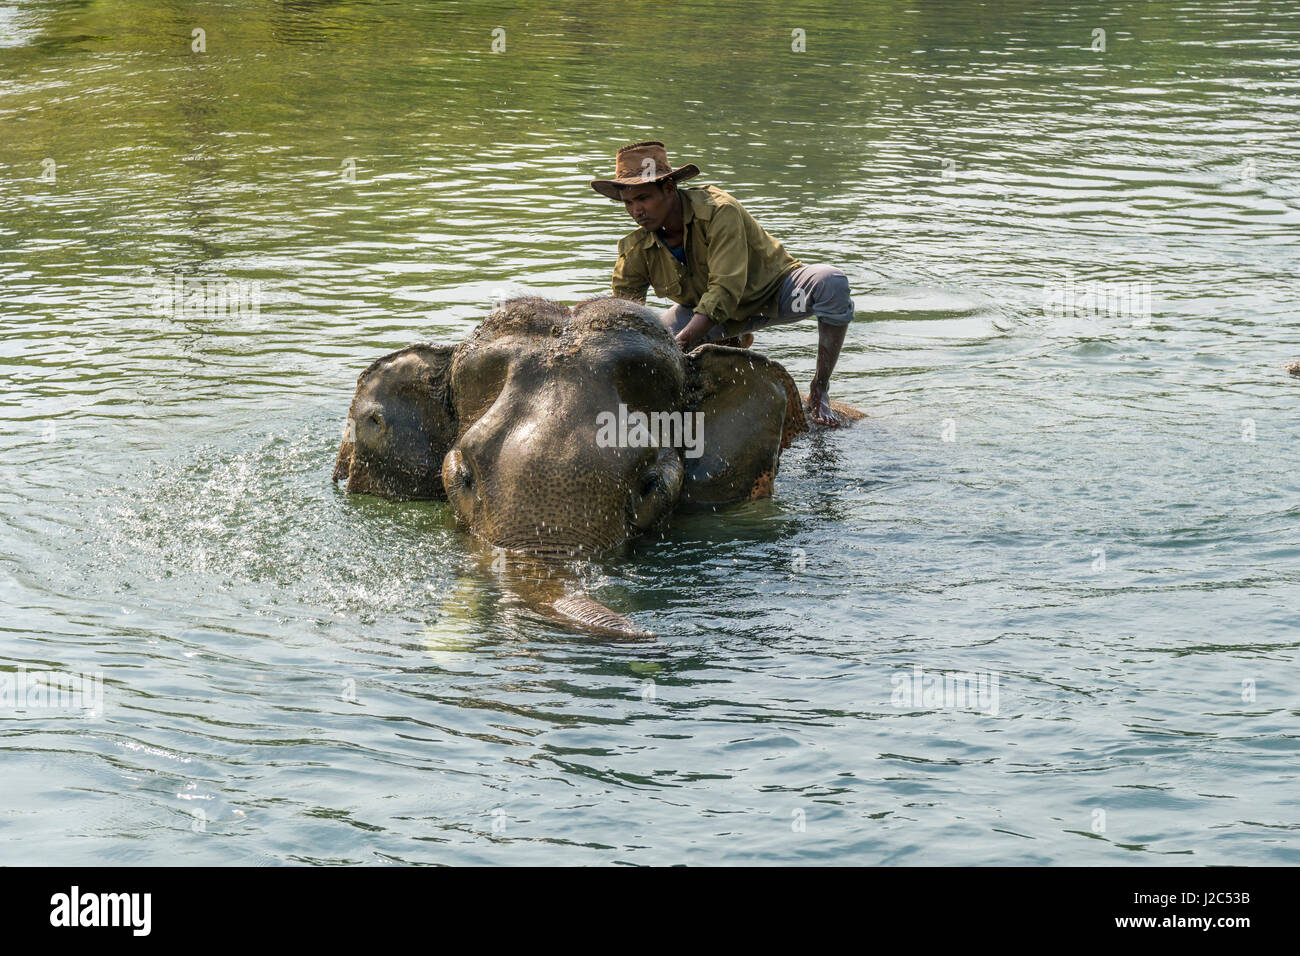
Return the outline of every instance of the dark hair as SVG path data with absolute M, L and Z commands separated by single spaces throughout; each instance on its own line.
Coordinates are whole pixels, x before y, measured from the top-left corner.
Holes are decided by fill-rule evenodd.
M 666 184 L 671 183 L 676 187 L 676 182 L 668 177 L 645 183 L 646 187 L 652 185 L 657 187 L 661 193 L 665 192 L 665 188 Z M 633 188 L 642 185 L 637 183 L 621 186 L 619 190 Z

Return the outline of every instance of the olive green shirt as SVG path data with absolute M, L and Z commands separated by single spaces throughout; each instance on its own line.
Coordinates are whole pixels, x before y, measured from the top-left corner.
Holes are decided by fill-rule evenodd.
M 733 329 L 742 320 L 758 314 L 776 315 L 782 281 L 802 264 L 787 253 L 781 243 L 768 234 L 734 197 L 712 185 L 702 188 L 682 188 L 685 264 L 680 263 L 656 233 L 640 228 L 621 239 L 612 281 L 613 295 L 644 303 L 648 286 L 653 286 L 656 294 L 708 316 L 714 323 L 733 322 Z

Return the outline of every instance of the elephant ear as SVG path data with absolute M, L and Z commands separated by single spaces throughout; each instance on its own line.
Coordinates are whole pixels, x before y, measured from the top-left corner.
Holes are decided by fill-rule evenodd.
M 808 428 L 797 387 L 784 367 L 760 354 L 742 349 L 709 344 L 700 347 L 688 356 L 690 410 L 702 414 L 702 454 L 694 458 L 687 449 L 680 507 L 689 510 L 700 510 L 771 496 L 781 453 L 794 437 Z
M 457 434 L 457 422 L 451 399 L 451 365 L 456 346 L 448 345 L 415 344 L 388 354 L 375 361 L 359 377 L 344 429 L 332 476 L 334 482 L 346 479 L 348 492 L 370 493 L 392 498 L 446 498 L 439 467 Z M 420 474 L 403 474 L 411 469 L 386 470 L 381 463 L 369 462 L 355 449 L 356 422 L 360 407 L 373 401 L 375 389 L 381 384 L 393 391 L 384 398 L 399 400 L 403 410 L 428 439 L 427 465 L 419 468 Z

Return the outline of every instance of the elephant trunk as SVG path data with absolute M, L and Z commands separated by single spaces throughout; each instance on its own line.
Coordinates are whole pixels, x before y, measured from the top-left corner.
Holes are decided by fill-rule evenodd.
M 482 547 L 477 554 L 484 571 L 493 571 L 510 599 L 522 605 L 531 612 L 579 633 L 618 640 L 654 640 L 656 635 L 613 611 L 582 591 L 574 589 L 574 577 L 568 564 L 530 555 L 497 551 L 493 553 Z
M 593 635 L 624 640 L 653 640 L 655 635 L 599 603 L 583 592 L 560 598 L 548 605 L 561 622 Z

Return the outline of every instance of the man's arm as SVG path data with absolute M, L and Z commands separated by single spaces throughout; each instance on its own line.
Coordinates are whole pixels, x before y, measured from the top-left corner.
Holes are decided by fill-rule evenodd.
M 676 339 L 684 350 L 690 350 L 707 335 L 713 325 L 727 321 L 734 317 L 734 313 L 745 287 L 748 267 L 748 245 L 745 235 L 743 217 L 739 209 L 733 206 L 721 206 L 714 213 L 707 260 L 709 274 L 707 287 L 696 306 L 690 322 L 677 334 Z
M 643 253 L 638 248 L 625 252 L 620 246 L 619 255 L 612 275 L 612 286 L 613 296 L 644 304 L 650 279 Z
M 708 273 L 708 286 L 695 307 L 695 313 L 705 315 L 714 325 L 734 319 L 736 309 L 746 287 L 749 255 L 742 212 L 737 206 L 724 205 L 718 207 L 713 215 L 707 259 Z
M 676 334 L 675 339 L 684 351 L 691 351 L 695 345 L 705 337 L 713 325 L 712 321 L 705 315 L 697 311 L 692 316 L 688 324 Z

